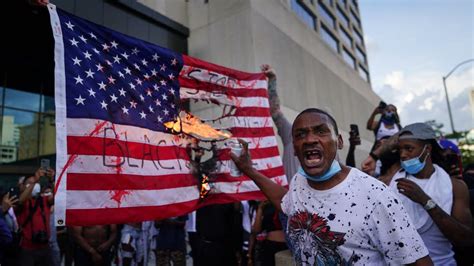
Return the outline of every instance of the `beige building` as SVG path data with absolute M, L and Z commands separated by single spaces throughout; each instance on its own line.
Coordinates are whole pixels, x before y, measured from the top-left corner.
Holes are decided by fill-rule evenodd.
M 189 28 L 190 32 L 188 47 L 189 55 L 229 67 L 251 72 L 257 72 L 260 64 L 269 63 L 274 67 L 278 76 L 278 89 L 285 114 L 292 121 L 298 112 L 308 107 L 318 107 L 327 110 L 334 115 L 340 126 L 345 142 L 348 138 L 349 125 L 353 123 L 359 125 L 362 140 L 362 144 L 356 151 L 356 160 L 358 165 L 368 153 L 374 138 L 372 132 L 364 130 L 367 119 L 380 98 L 372 91 L 360 15 L 356 0 L 327 0 L 323 1 L 297 0 L 162 0 L 159 1 L 144 0 L 140 2 Z M 340 155 L 343 159 L 348 146 L 346 142 L 344 152 Z
M 0 147 L 0 163 L 7 163 L 12 162 L 17 160 L 17 147 L 19 142 L 20 136 L 20 131 L 18 125 L 16 124 L 13 116 L 9 116 L 5 115 L 7 116 L 3 116 L 3 123 L 1 133 L 2 139 Z
M 35 114 L 35 118 L 33 124 L 25 125 L 20 127 L 20 142 L 23 144 L 19 146 L 18 151 L 18 160 L 24 160 L 34 158 L 37 156 L 51 155 L 56 153 L 56 148 L 55 144 L 56 138 L 56 130 L 55 125 L 54 114 L 45 114 L 41 116 L 39 114 Z

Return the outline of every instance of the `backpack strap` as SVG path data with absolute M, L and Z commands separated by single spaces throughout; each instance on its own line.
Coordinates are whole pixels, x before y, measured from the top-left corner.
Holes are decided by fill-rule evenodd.
M 34 207 L 32 207 L 32 204 L 29 204 L 29 214 L 28 214 L 27 218 L 21 226 L 21 230 L 22 229 L 31 221 L 33 216 L 36 211 L 36 210 L 38 207 L 39 204 L 36 200 L 35 204 L 36 203 Z M 30 199 L 29 203 L 32 201 Z

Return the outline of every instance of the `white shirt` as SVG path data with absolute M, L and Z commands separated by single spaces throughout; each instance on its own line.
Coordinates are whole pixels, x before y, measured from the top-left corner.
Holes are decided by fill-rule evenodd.
M 306 179 L 297 173 L 290 184 L 290 190 L 284 197 L 282 201 L 282 210 L 288 217 L 287 233 L 290 244 L 293 248 L 295 260 L 300 264 L 337 265 L 351 263 L 358 265 L 395 265 L 412 263 L 421 258 L 428 255 L 428 251 L 424 245 L 420 236 L 411 222 L 400 200 L 381 182 L 352 167 L 346 178 L 339 185 L 327 190 L 316 190 L 310 187 Z
M 388 128 L 386 127 L 384 122 L 380 122 L 380 125 L 377 131 L 376 137 L 377 141 L 386 136 L 392 136 L 399 132 L 400 130 L 400 129 L 396 123 L 393 124 L 393 128 Z
M 454 253 L 450 242 L 439 229 L 423 206 L 413 201 L 398 191 L 395 180 L 402 178 L 406 178 L 414 182 L 442 209 L 448 214 L 451 214 L 453 202 L 453 194 L 451 178 L 442 168 L 435 164 L 434 165 L 435 172 L 427 179 L 420 179 L 408 174 L 404 171 L 400 171 L 395 174 L 390 184 L 390 188 L 399 196 L 416 229 L 417 229 L 430 253 L 430 256 L 435 265 L 456 265 L 454 257 Z

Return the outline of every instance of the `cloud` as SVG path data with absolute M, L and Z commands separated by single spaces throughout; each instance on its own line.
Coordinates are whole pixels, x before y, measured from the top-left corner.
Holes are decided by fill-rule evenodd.
M 385 77 L 384 82 L 385 84 L 390 86 L 394 88 L 395 89 L 400 90 L 404 82 L 404 73 L 401 71 L 393 71 L 393 72 L 389 74 Z
M 364 39 L 367 52 L 370 58 L 379 52 L 380 48 L 378 44 L 372 37 L 368 35 L 364 35 Z
M 386 74 L 381 84 L 374 84 L 375 92 L 379 94 L 387 103 L 392 103 L 396 105 L 399 111 L 403 125 L 430 120 L 434 120 L 441 122 L 445 125 L 444 130 L 450 132 L 450 124 L 442 78 L 444 74 L 436 71 L 423 70 L 409 73 L 399 70 Z M 446 84 L 450 100 L 453 118 L 456 130 L 465 130 L 474 128 L 473 120 L 469 98 L 470 91 L 474 88 L 474 66 L 461 69 L 454 73 L 446 80 Z

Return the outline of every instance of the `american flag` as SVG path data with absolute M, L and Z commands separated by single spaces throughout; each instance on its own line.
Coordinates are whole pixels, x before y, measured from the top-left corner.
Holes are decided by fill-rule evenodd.
M 74 16 L 49 4 L 49 9 L 55 44 L 55 92 L 57 139 L 57 174 L 55 192 L 55 216 L 57 225 L 82 225 L 115 224 L 161 219 L 185 214 L 207 204 L 226 203 L 263 197 L 258 188 L 248 177 L 230 177 L 229 172 L 229 158 L 226 146 L 222 146 L 218 158 L 220 162 L 216 180 L 208 197 L 201 200 L 196 177 L 191 174 L 189 156 L 186 151 L 187 139 L 179 137 L 165 129 L 163 123 L 174 120 L 179 113 L 181 101 L 187 99 L 204 100 L 234 109 L 222 119 L 233 136 L 247 141 L 256 168 L 279 184 L 287 185 L 270 116 L 265 76 L 261 73 L 251 74 L 223 67 L 181 54 L 119 33 Z

